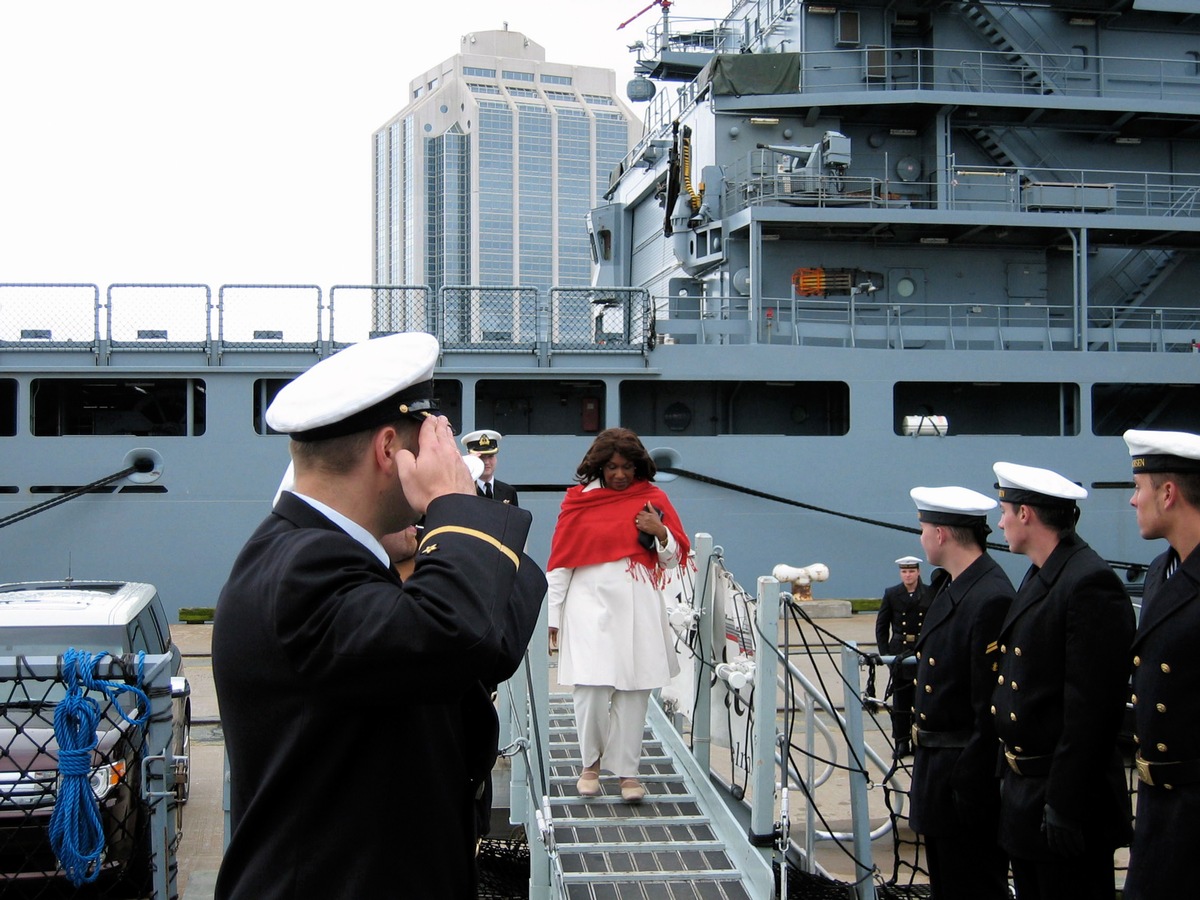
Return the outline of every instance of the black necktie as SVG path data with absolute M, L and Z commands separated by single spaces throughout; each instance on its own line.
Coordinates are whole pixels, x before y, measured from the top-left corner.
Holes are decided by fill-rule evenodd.
M 484 493 L 487 498 L 492 499 L 493 495 L 492 482 L 487 482 L 484 486 Z

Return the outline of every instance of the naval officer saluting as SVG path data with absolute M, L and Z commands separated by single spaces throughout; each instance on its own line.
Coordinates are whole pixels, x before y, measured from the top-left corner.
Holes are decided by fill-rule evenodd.
M 1168 540 L 1169 548 L 1154 563 L 1161 574 L 1151 595 L 1144 597 L 1139 625 L 1132 647 L 1136 758 L 1139 781 L 1135 828 L 1124 895 L 1127 900 L 1148 900 L 1175 895 L 1196 878 L 1192 854 L 1200 843 L 1200 666 L 1197 662 L 1196 643 L 1200 630 L 1200 479 L 1200 435 L 1182 432 L 1131 430 L 1124 435 L 1132 460 L 1135 489 L 1131 501 L 1142 538 Z
M 1022 900 L 1112 900 L 1115 889 L 1112 853 L 1130 839 L 1130 805 L 1117 739 L 1128 695 L 1128 648 L 1134 632 L 1134 614 L 1128 597 L 1114 570 L 1077 534 L 1078 502 L 1087 496 L 1086 489 L 1049 470 L 999 461 L 994 466 L 1002 512 L 999 524 L 1012 551 L 1027 556 L 1031 562 L 999 634 L 999 666 L 991 704 L 997 734 L 1003 743 L 1000 844 L 1009 855 L 1017 894 Z
M 476 801 L 496 758 L 497 717 L 482 684 L 505 680 L 517 669 L 537 620 L 546 585 L 544 574 L 523 551 L 531 516 L 516 507 L 478 499 L 449 424 L 437 411 L 431 380 L 439 342 L 428 334 L 398 334 L 358 343 L 319 362 L 282 389 L 265 414 L 270 427 L 290 435 L 295 480 L 243 547 L 217 602 L 213 636 L 213 670 L 229 759 L 232 831 L 216 882 L 216 900 L 293 900 L 405 896 L 457 900 L 476 897 Z M 380 539 L 417 521 L 424 514 L 425 524 L 412 574 L 401 584 Z
M 912 488 L 910 495 L 918 510 L 922 547 L 930 563 L 941 568 L 947 576 L 933 580 L 935 593 L 916 645 L 917 668 L 913 734 L 914 754 L 909 825 L 925 838 L 932 891 L 936 900 L 1008 900 L 1008 861 L 997 841 L 1000 796 L 996 768 L 996 736 L 989 709 L 999 654 L 997 636 L 1015 593 L 1007 576 L 986 551 L 988 513 L 998 505 L 994 499 L 960 486 Z
M 494 477 L 498 456 L 499 446 L 503 436 L 494 430 L 482 429 L 463 436 L 461 440 L 463 445 L 471 455 L 478 457 L 484 464 L 483 472 L 476 480 L 477 494 L 519 507 L 517 491 L 510 485 Z

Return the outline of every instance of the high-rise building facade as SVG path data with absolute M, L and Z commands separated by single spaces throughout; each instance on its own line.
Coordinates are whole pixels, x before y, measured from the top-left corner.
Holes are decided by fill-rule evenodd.
M 411 81 L 408 105 L 374 134 L 374 277 L 377 284 L 427 285 L 435 291 L 446 285 L 494 285 L 548 288 L 589 285 L 591 256 L 584 217 L 608 189 L 610 173 L 629 151 L 636 119 L 617 95 L 613 70 L 546 62 L 544 48 L 517 32 L 505 30 L 465 34 L 459 53 Z

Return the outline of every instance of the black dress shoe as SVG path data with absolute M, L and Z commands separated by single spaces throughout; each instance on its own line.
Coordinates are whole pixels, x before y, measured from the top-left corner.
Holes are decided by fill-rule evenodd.
M 912 756 L 911 741 L 902 739 L 896 742 L 894 754 L 896 759 Z

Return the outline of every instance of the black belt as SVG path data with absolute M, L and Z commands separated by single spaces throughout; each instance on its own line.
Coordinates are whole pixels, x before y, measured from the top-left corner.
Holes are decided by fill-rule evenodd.
M 926 748 L 951 749 L 960 749 L 966 747 L 972 736 L 972 731 L 931 731 L 919 728 L 915 723 L 912 727 L 912 740 L 914 745 Z
M 1150 786 L 1163 786 L 1168 788 L 1200 782 L 1200 759 L 1181 761 L 1169 761 L 1155 762 L 1144 760 L 1139 752 L 1135 759 L 1139 780 Z
M 1029 777 L 1038 777 L 1048 775 L 1051 769 L 1052 755 L 1033 756 L 1025 756 L 1014 754 L 1006 746 L 1004 752 L 1005 759 L 1010 769 L 1016 774 Z

